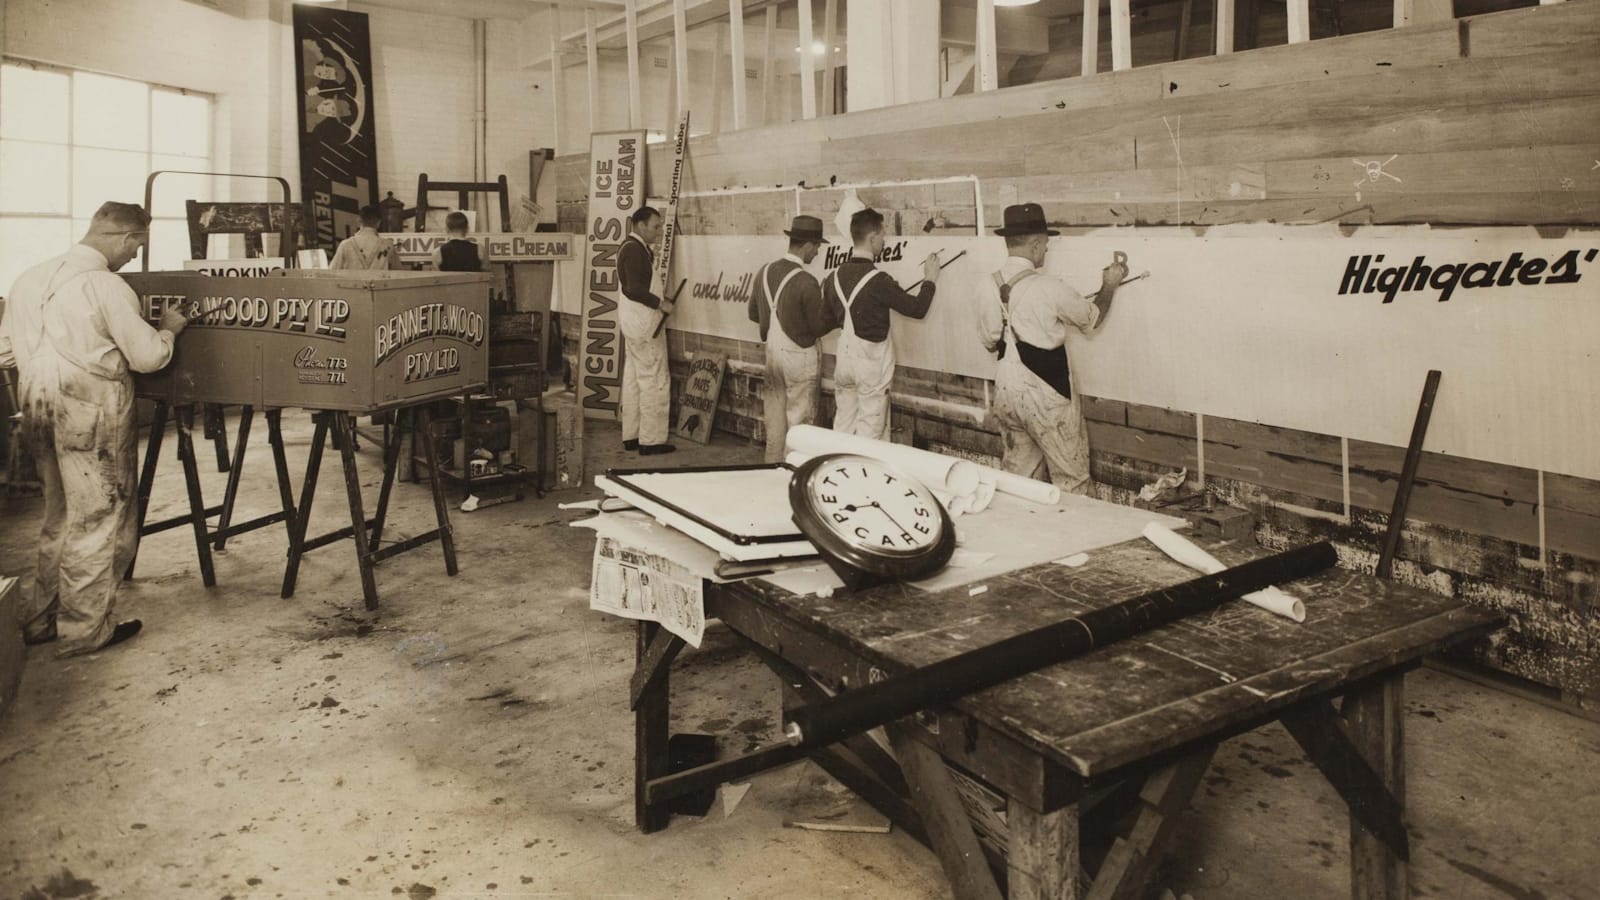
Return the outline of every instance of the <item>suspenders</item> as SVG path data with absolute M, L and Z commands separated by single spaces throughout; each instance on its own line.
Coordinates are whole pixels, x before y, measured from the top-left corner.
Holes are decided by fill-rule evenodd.
M 1037 274 L 1037 269 L 1030 268 L 1022 271 L 1008 281 L 1004 280 L 1001 272 L 993 272 L 993 278 L 998 290 L 1001 303 L 1002 319 L 1002 331 L 998 346 L 998 358 L 1004 358 L 1008 342 L 1014 340 L 1014 335 L 1008 336 L 1009 328 L 1009 299 L 1013 287 L 1030 276 Z
M 785 341 L 795 346 L 792 338 L 783 330 L 778 318 L 778 301 L 785 287 L 802 270 L 798 266 L 793 269 L 780 281 L 775 291 L 771 286 L 770 277 L 770 270 L 775 263 L 769 263 L 761 270 L 759 279 L 762 287 L 766 291 L 769 310 L 768 341 L 772 341 L 773 329 L 777 329 Z M 784 346 L 780 341 L 779 347 Z
M 873 269 L 854 286 L 846 298 L 839 279 L 839 270 L 835 270 L 832 276 L 833 285 L 836 293 L 842 301 L 851 324 L 851 336 L 855 337 L 855 324 L 852 313 L 853 304 L 864 286 L 875 276 L 883 272 L 878 269 Z

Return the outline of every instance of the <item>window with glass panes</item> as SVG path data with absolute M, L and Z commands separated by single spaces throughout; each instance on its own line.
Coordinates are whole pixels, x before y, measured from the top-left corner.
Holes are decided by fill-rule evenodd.
M 7 59 L 0 68 L 0 292 L 6 292 L 23 269 L 64 251 L 84 233 L 95 210 L 106 200 L 143 203 L 146 177 L 154 170 L 211 171 L 212 96 L 116 77 Z M 210 177 L 165 174 L 156 180 L 150 248 L 152 269 L 176 269 L 189 256 L 185 200 L 211 198 Z M 141 263 L 136 258 L 124 270 L 137 270 Z

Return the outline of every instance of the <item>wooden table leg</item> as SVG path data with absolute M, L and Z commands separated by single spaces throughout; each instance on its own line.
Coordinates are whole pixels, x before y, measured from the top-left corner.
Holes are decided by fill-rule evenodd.
M 328 429 L 327 413 L 313 413 L 315 426 L 309 452 L 300 498 L 292 531 L 281 597 L 286 599 L 293 596 L 307 532 Z
M 650 805 L 646 800 L 645 787 L 651 779 L 669 774 L 670 764 L 668 745 L 670 734 L 670 672 L 663 671 L 657 677 L 645 679 L 646 683 L 635 707 L 635 824 L 641 832 L 652 833 L 666 828 L 670 819 L 670 812 L 665 804 Z M 651 646 L 662 627 L 657 623 L 639 622 L 636 649 L 636 665 L 643 668 L 651 656 Z
M 1346 694 L 1342 710 L 1352 740 L 1361 754 L 1377 773 L 1403 812 L 1404 806 L 1404 731 L 1403 674 L 1392 676 L 1369 687 Z M 1350 824 L 1352 897 L 1356 900 L 1403 900 L 1409 896 L 1408 868 L 1404 860 L 1376 833 L 1368 829 L 1352 815 Z
M 1080 895 L 1078 882 L 1080 867 L 1079 807 L 1074 804 L 1047 814 L 1039 813 L 1012 798 L 1007 805 L 1008 857 L 1007 861 L 1009 900 L 1076 900 Z
M 1216 749 L 1214 744 L 1156 772 L 1147 778 L 1139 794 L 1139 810 L 1127 836 L 1116 838 L 1086 895 L 1087 900 L 1134 900 L 1143 896 L 1154 869 L 1176 830 L 1176 818 L 1189 803 L 1198 787 Z
M 1002 896 L 953 780 L 943 760 L 936 751 L 915 739 L 904 725 L 895 724 L 888 727 L 891 743 L 911 792 L 912 799 L 957 900 L 999 900 Z
M 153 417 L 137 490 L 136 511 L 138 531 L 142 535 L 146 519 L 161 447 L 169 413 L 169 406 L 165 401 L 155 400 L 153 411 Z M 137 544 L 134 553 L 123 575 L 124 581 L 132 578 L 137 557 Z
M 215 586 L 215 579 L 205 507 L 202 496 L 192 430 L 194 423 L 194 411 L 192 405 L 178 408 L 178 424 L 177 431 L 179 454 L 182 464 L 190 508 L 190 520 L 194 532 L 203 584 L 208 587 Z
M 367 524 L 363 509 L 363 501 L 355 453 L 356 443 L 353 419 L 347 412 L 331 412 L 335 443 L 340 454 L 352 524 L 352 536 L 355 546 L 365 606 L 369 610 L 378 608 L 379 602 Z
M 219 551 L 225 550 L 228 528 L 231 522 L 241 478 L 243 460 L 248 443 L 255 408 L 245 404 L 241 409 L 238 433 L 231 466 L 227 469 L 228 475 L 222 507 L 217 526 L 217 535 L 214 542 L 214 548 Z

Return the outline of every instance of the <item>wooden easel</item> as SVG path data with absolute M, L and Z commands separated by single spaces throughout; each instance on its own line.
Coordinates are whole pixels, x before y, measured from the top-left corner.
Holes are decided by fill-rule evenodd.
M 501 232 L 510 232 L 510 213 L 509 190 L 506 175 L 501 175 L 496 182 L 460 182 L 430 181 L 426 172 L 419 176 L 418 196 L 414 221 L 414 232 L 426 231 L 426 212 L 429 208 L 428 197 L 429 192 L 454 191 L 458 196 L 458 209 L 466 209 L 469 204 L 469 195 L 473 193 L 483 193 L 498 194 Z

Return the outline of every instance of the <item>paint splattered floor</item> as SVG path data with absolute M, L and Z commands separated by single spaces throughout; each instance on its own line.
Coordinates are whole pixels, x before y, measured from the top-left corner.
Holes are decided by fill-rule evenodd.
M 397 557 L 379 568 L 382 609 L 367 613 L 348 544 L 309 554 L 294 599 L 278 599 L 285 543 L 281 530 L 237 537 L 217 559 L 218 588 L 201 588 L 189 533 L 178 529 L 148 539 L 121 608 L 147 625 L 135 642 L 97 657 L 62 663 L 34 652 L 16 706 L 0 723 L 0 898 L 601 897 L 944 897 L 949 893 L 933 855 L 904 835 L 815 833 L 782 827 L 785 820 L 876 821 L 874 814 L 807 763 L 759 776 L 730 814 L 721 800 L 704 819 L 678 818 L 666 833 L 645 837 L 632 830 L 632 729 L 624 698 L 634 650 L 630 626 L 587 611 L 589 532 L 565 526 L 583 514 L 555 509 L 568 495 L 455 513 L 462 574 L 447 578 L 436 546 Z M 1600 753 L 1600 726 L 1424 669 L 1409 679 L 1408 773 L 1416 896 L 1530 900 L 1593 896 L 1600 879 L 1600 799 L 1593 762 Z M 1225 743 L 1191 811 L 1165 883 L 1197 900 L 1346 897 L 1346 820 L 1343 805 L 1276 726 Z M 680 658 L 674 727 L 724 733 L 723 750 L 741 751 L 777 729 L 777 684 L 715 628 L 703 648 Z M 39 503 L 13 499 L 0 506 L 0 573 L 28 568 Z M 277 498 L 259 428 L 237 519 L 268 512 Z M 755 461 L 761 449 L 725 437 L 669 458 L 678 465 Z M 425 531 L 431 512 L 423 489 L 404 484 L 397 496 L 396 535 Z M 344 509 L 335 460 L 327 459 L 312 530 L 335 528 Z M 176 512 L 183 495 L 178 467 L 164 459 L 152 519 Z M 590 472 L 621 462 L 614 430 L 600 429 L 590 444 Z M 303 467 L 310 430 L 293 414 L 288 438 L 292 469 Z M 203 466 L 208 495 L 220 496 L 223 477 Z M 378 475 L 369 445 L 364 480 L 374 493 Z

